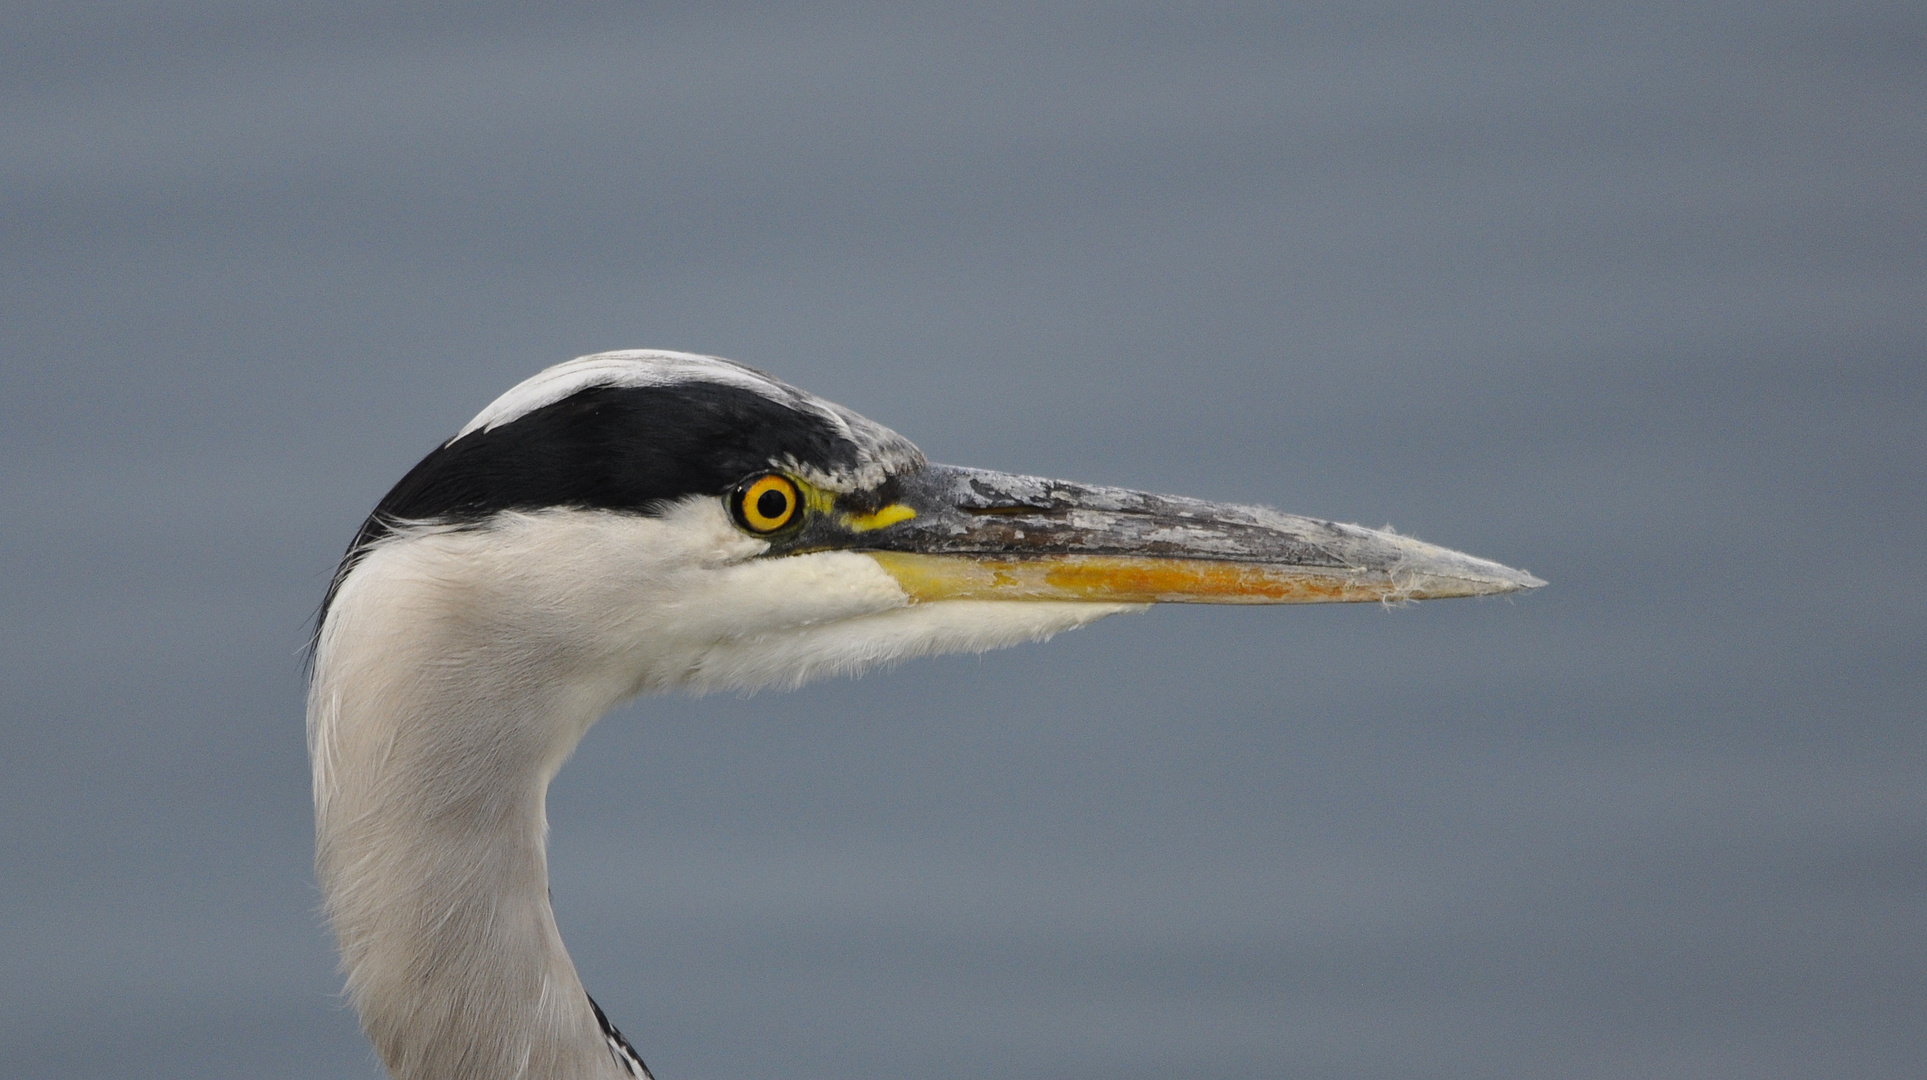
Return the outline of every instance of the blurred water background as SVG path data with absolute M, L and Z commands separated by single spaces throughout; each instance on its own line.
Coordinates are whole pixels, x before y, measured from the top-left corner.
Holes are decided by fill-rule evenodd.
M 12 2 L 0 11 L 0 1015 L 0 1074 L 22 1077 L 376 1077 L 378 1069 L 341 1000 L 311 881 L 301 645 L 335 558 L 386 486 L 500 391 L 548 363 L 611 347 L 685 348 L 747 361 L 898 428 L 938 460 L 1244 501 L 1401 530 L 1535 571 L 1553 585 L 1522 600 L 1359 608 L 1155 610 L 1010 653 L 931 661 L 790 694 L 644 701 L 605 720 L 552 791 L 554 903 L 586 983 L 663 1080 L 784 1077 L 1895 1078 L 1927 1074 L 1927 553 L 1927 9 L 1912 3 L 839 4 Z

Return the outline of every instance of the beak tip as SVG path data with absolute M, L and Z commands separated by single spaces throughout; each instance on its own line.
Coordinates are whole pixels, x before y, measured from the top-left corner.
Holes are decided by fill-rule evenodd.
M 1494 561 L 1467 556 L 1465 560 L 1469 570 L 1476 570 L 1476 574 L 1467 574 L 1491 585 L 1496 592 L 1528 591 L 1543 587 L 1549 583 L 1529 572 Z
M 1543 588 L 1548 582 L 1528 572 L 1512 568 L 1496 562 L 1426 545 L 1425 558 L 1407 560 L 1389 575 L 1415 598 L 1440 598 L 1503 595 Z
M 1530 573 L 1487 559 L 1420 541 L 1410 537 L 1382 531 L 1361 530 L 1366 541 L 1354 557 L 1364 566 L 1383 566 L 1394 580 L 1401 578 L 1416 585 L 1416 590 L 1437 598 L 1509 594 L 1543 588 L 1548 582 Z
M 1546 586 L 1548 582 L 1526 571 L 1516 569 L 1491 562 L 1493 572 L 1486 579 L 1487 588 L 1481 591 L 1489 595 L 1532 591 Z

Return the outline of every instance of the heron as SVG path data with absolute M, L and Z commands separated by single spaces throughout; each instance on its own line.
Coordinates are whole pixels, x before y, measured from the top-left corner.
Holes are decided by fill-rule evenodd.
M 744 364 L 688 353 L 636 349 L 585 356 L 547 369 L 506 391 L 405 474 L 368 515 L 333 575 L 317 622 L 307 709 L 320 888 L 353 1008 L 395 1080 L 648 1080 L 644 1062 L 583 988 L 549 906 L 545 803 L 548 786 L 590 727 L 616 704 L 646 692 L 784 687 L 914 656 L 1002 648 L 1164 602 L 1255 604 L 1416 600 L 1509 593 L 1545 584 L 1532 575 L 1399 534 L 1250 507 L 932 463 L 898 433 Z

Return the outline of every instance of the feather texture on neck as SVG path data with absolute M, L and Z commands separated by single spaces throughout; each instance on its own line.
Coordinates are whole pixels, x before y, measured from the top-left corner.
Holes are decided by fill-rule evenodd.
M 686 500 L 655 516 L 566 509 L 501 515 L 483 526 L 401 525 L 369 549 L 341 581 L 318 637 L 309 704 L 309 738 L 317 819 L 317 870 L 353 1000 L 369 1036 L 397 1080 L 582 1080 L 629 1075 L 604 1035 L 556 930 L 547 895 L 544 802 L 547 786 L 592 724 L 615 703 L 644 690 L 754 688 L 858 670 L 918 654 L 989 649 L 1047 636 L 1128 608 L 1104 604 L 959 602 L 914 604 L 874 558 L 846 550 L 760 560 L 766 544 L 737 530 L 716 498 Z

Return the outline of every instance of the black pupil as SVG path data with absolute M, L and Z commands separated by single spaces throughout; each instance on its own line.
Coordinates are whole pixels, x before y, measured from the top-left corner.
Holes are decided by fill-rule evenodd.
M 789 501 L 786 494 L 775 488 L 763 492 L 756 501 L 757 513 L 764 518 L 773 520 L 782 517 L 788 509 Z

